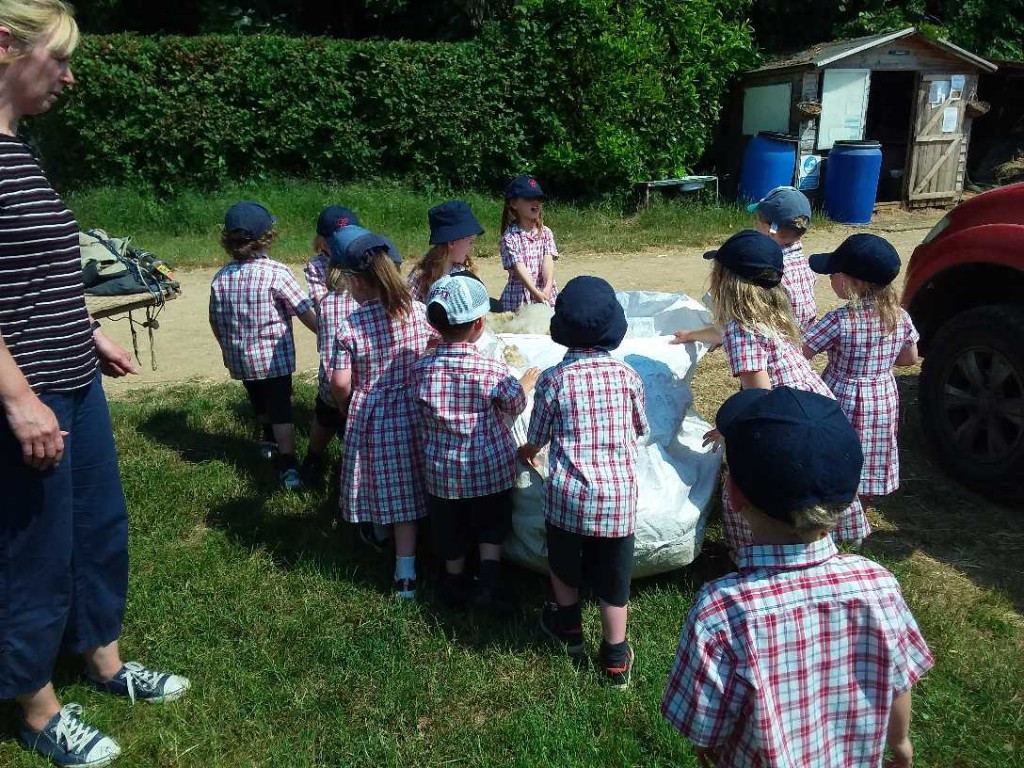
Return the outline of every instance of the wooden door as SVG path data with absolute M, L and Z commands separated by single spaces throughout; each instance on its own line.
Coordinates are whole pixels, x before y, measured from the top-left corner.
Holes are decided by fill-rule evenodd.
M 977 75 L 960 73 L 938 74 L 924 74 L 919 78 L 908 162 L 909 171 L 905 191 L 906 202 L 910 207 L 934 205 L 956 202 L 962 194 L 966 163 L 968 134 L 965 123 L 965 105 L 976 89 Z

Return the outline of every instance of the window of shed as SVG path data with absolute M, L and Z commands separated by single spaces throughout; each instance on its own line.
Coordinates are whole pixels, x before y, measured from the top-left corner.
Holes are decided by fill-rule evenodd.
M 770 131 L 789 133 L 791 108 L 791 83 L 747 87 L 744 94 L 743 135 L 754 135 L 760 131 Z

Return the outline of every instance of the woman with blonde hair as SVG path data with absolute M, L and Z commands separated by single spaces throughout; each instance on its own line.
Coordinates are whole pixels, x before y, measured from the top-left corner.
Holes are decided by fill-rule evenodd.
M 99 372 L 116 377 L 136 372 L 130 354 L 104 335 L 85 307 L 76 221 L 47 180 L 32 151 L 17 133 L 22 116 L 45 113 L 75 81 L 68 61 L 80 37 L 72 8 L 60 0 L 0 0 L 0 401 L 0 470 L 4 479 L 5 511 L 0 518 L 0 601 L 6 616 L 0 627 L 0 699 L 17 699 L 24 716 L 19 741 L 61 766 L 103 766 L 114 760 L 121 750 L 113 740 L 81 721 L 79 704 L 60 705 L 50 679 L 61 648 L 83 655 L 88 683 L 104 691 L 155 702 L 179 698 L 189 687 L 187 679 L 122 661 L 119 648 L 128 582 L 127 515 L 110 420 Z

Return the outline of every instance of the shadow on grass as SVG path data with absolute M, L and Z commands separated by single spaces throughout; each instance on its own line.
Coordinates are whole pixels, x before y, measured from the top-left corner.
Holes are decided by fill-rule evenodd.
M 918 407 L 918 381 L 916 373 L 898 377 L 902 418 L 900 433 L 901 488 L 891 496 L 876 499 L 873 503 L 890 526 L 875 531 L 867 541 L 864 554 L 877 553 L 893 559 L 904 559 L 917 550 L 962 572 L 979 587 L 998 589 L 1008 595 L 1018 612 L 1024 612 L 1024 522 L 1021 510 L 989 500 L 960 485 L 945 474 L 934 460 L 921 429 Z

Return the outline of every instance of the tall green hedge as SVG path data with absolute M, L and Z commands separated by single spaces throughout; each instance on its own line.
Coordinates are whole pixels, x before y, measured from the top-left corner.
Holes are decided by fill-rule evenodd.
M 497 187 L 511 175 L 530 168 L 558 190 L 574 194 L 605 191 L 639 179 L 683 173 L 696 163 L 713 129 L 729 76 L 752 60 L 750 35 L 745 23 L 729 20 L 713 0 L 522 0 L 511 23 L 490 28 L 474 41 L 461 43 L 363 42 L 261 35 L 181 37 L 85 36 L 72 61 L 78 84 L 61 109 L 33 120 L 29 126 L 58 182 L 68 186 L 139 183 L 166 190 L 261 175 L 284 174 L 344 180 L 388 176 L 453 187 Z

